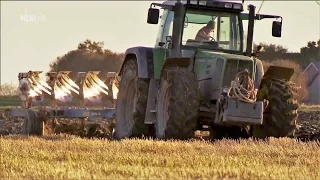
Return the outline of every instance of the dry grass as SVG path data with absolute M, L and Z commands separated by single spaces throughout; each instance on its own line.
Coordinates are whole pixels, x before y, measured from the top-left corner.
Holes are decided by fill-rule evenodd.
M 7 83 L 3 84 L 0 84 L 0 96 L 8 97 L 17 96 L 18 94 L 18 85 L 11 84 Z
M 320 105 L 307 105 L 304 104 L 300 105 L 300 106 L 298 110 L 303 112 L 318 111 L 320 112 Z
M 11 179 L 82 179 L 90 179 L 138 178 L 140 179 L 153 178 L 172 178 L 176 179 L 193 178 L 202 178 L 219 179 L 223 178 L 252 179 L 320 179 L 320 156 L 319 145 L 315 142 L 304 143 L 289 139 L 282 139 L 278 140 L 272 139 L 268 142 L 238 141 L 224 140 L 213 143 L 209 143 L 201 141 L 185 142 L 171 142 L 144 140 L 107 141 L 101 140 L 89 140 L 72 137 L 53 136 L 45 139 L 41 138 L 14 137 L 3 137 L 0 139 L 1 147 L 1 166 L 0 178 Z

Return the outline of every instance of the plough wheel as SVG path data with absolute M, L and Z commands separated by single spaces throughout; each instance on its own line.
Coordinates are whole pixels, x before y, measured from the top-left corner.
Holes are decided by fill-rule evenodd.
M 25 111 L 25 115 L 23 123 L 23 134 L 28 135 L 37 135 L 42 136 L 44 133 L 44 121 L 40 121 L 37 116 L 36 112 L 30 109 L 26 109 Z

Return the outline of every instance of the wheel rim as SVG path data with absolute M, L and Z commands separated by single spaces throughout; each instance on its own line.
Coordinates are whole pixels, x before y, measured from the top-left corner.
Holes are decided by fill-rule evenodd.
M 131 79 L 128 84 L 128 87 L 126 88 L 124 104 L 125 105 L 125 109 L 124 116 L 125 114 L 124 121 L 125 123 L 123 124 L 127 132 L 130 134 L 132 133 L 132 128 L 134 123 L 133 114 L 135 109 L 136 95 L 136 91 L 135 80 L 133 79 Z
M 156 132 L 157 139 L 158 138 L 163 138 L 165 135 L 165 131 L 167 122 L 169 118 L 168 108 L 169 104 L 169 96 L 168 85 L 167 81 L 164 81 L 163 84 L 163 88 L 161 89 L 163 93 L 160 93 L 159 99 L 157 107 Z

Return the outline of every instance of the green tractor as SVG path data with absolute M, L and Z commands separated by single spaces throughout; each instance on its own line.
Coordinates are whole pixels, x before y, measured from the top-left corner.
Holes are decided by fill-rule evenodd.
M 257 58 L 262 47 L 253 50 L 254 21 L 269 18 L 281 19 L 281 21 L 272 21 L 272 36 L 281 37 L 282 16 L 256 14 L 254 5 L 248 5 L 249 13 L 243 13 L 243 3 L 227 2 L 221 0 L 195 1 L 166 1 L 162 3 L 152 3 L 148 11 L 147 23 L 152 24 L 160 24 L 155 47 L 133 47 L 126 50 L 123 64 L 118 74 L 120 78 L 119 89 L 115 110 L 115 139 L 150 136 L 159 139 L 188 139 L 194 137 L 196 130 L 208 130 L 212 139 L 244 137 L 264 138 L 269 137 L 293 137 L 295 132 L 298 106 L 297 97 L 297 88 L 290 79 L 295 70 L 283 67 L 271 66 L 265 73 L 261 61 Z M 248 30 L 246 40 L 244 37 L 243 28 L 245 20 L 248 24 Z M 210 38 L 204 40 L 196 36 L 202 33 Z M 212 31 L 205 31 L 204 26 L 210 27 Z M 160 8 L 164 11 L 160 17 Z

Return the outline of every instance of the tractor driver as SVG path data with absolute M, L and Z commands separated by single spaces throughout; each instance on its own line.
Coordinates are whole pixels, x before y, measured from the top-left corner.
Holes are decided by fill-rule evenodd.
M 210 35 L 210 33 L 214 31 L 215 26 L 215 22 L 213 21 L 209 21 L 206 26 L 202 27 L 198 32 L 195 38 L 196 41 L 209 41 L 213 38 Z

